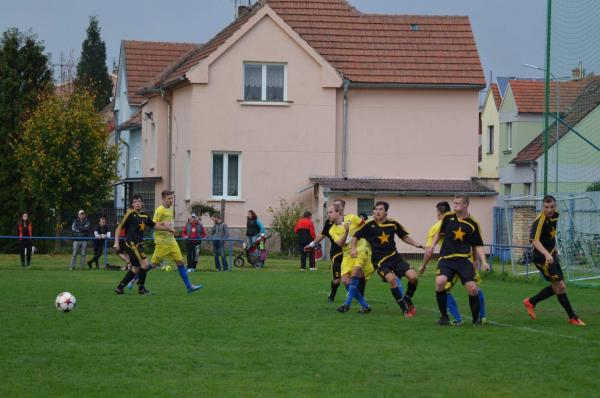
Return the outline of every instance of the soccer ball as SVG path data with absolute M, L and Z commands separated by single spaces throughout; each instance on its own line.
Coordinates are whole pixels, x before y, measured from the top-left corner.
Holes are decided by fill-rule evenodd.
M 75 309 L 76 303 L 76 298 L 69 292 L 62 292 L 56 297 L 55 301 L 55 305 L 58 310 L 64 312 L 69 312 Z
M 172 271 L 173 270 L 171 266 L 169 265 L 168 265 L 164 267 L 164 270 L 168 272 Z

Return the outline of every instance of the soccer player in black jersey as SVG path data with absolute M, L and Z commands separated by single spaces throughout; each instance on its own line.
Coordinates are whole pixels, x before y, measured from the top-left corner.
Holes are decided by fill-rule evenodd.
M 120 243 L 119 238 L 121 229 L 125 229 L 125 252 L 128 254 L 132 268 L 128 270 L 124 277 L 115 290 L 116 294 L 124 294 L 124 288 L 137 274 L 139 287 L 138 293 L 143 295 L 151 293 L 145 287 L 146 274 L 149 269 L 148 261 L 144 252 L 143 243 L 145 227 L 172 232 L 170 227 L 159 223 L 154 223 L 151 217 L 142 210 L 143 206 L 143 200 L 141 195 L 132 195 L 132 207 L 128 209 L 121 222 L 116 228 L 115 235 L 114 249 L 118 252 L 120 249 Z
M 536 267 L 542 274 L 545 280 L 552 284 L 546 287 L 533 297 L 524 299 L 523 303 L 532 319 L 536 320 L 535 307 L 537 303 L 556 294 L 559 302 L 567 313 L 569 318 L 569 323 L 578 326 L 587 326 L 574 312 L 568 299 L 562 271 L 557 254 L 556 238 L 557 224 L 559 214 L 556 210 L 556 201 L 553 196 L 548 195 L 543 198 L 543 209 L 533 223 L 531 228 L 530 237 L 534 250 L 533 255 L 533 260 Z
M 386 201 L 378 201 L 375 205 L 373 213 L 374 219 L 366 223 L 356 232 L 352 241 L 352 256 L 356 255 L 355 247 L 358 239 L 363 238 L 370 244 L 372 252 L 372 262 L 378 274 L 389 283 L 392 295 L 407 317 L 413 317 L 416 312 L 412 299 L 418 283 L 417 273 L 400 255 L 397 250 L 395 240 L 395 235 L 406 243 L 418 248 L 424 248 L 421 244 L 416 243 L 409 235 L 405 228 L 397 222 L 387 217 L 389 205 Z M 398 285 L 399 279 L 404 276 L 408 278 L 407 291 L 403 298 Z
M 426 256 L 430 257 L 441 236 L 443 236 L 444 240 L 441 247 L 436 279 L 436 297 L 441 317 L 437 324 L 442 325 L 450 325 L 447 310 L 447 298 L 446 283 L 458 274 L 469 295 L 469 301 L 474 325 L 481 325 L 478 294 L 478 287 L 475 281 L 475 272 L 471 257 L 473 249 L 479 258 L 481 266 L 486 272 L 490 269 L 485 256 L 479 223 L 468 213 L 469 200 L 468 196 L 460 194 L 455 196 L 453 203 L 454 211 L 446 213 L 442 218 L 440 230 L 434 237 L 432 245 L 427 248 Z

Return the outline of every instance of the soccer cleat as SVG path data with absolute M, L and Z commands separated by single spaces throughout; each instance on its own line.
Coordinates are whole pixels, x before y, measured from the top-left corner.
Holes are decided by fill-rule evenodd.
M 336 311 L 341 312 L 339 313 L 344 313 L 349 311 L 350 310 L 350 306 L 344 304 L 336 309 Z
M 312 271 L 316 271 L 319 269 L 315 267 L 311 268 L 310 269 L 311 273 Z
M 531 319 L 536 320 L 535 307 L 529 300 L 529 298 L 525 298 L 523 301 L 523 305 L 526 307 L 528 314 L 531 318 Z
M 481 324 L 483 325 L 487 325 L 488 323 L 488 321 L 486 317 L 482 317 L 480 320 Z
M 478 320 L 474 320 L 472 324 L 475 327 L 483 326 L 484 325 L 480 319 L 476 319 Z
M 408 311 L 403 311 L 403 313 L 404 317 L 409 318 L 413 318 L 414 316 L 414 314 L 407 310 Z
M 140 287 L 138 291 L 138 294 L 143 295 L 147 295 L 152 293 L 144 287 Z
M 187 289 L 188 294 L 189 293 L 192 293 L 203 288 L 203 285 L 199 284 L 200 285 L 192 285 L 192 287 Z
M 450 320 L 450 325 L 453 326 L 461 326 L 463 325 L 463 321 L 461 320 L 452 320 L 451 322 Z
M 448 318 L 446 317 L 441 317 L 437 322 L 438 325 L 441 326 L 447 326 L 451 324 Z
M 306 271 L 306 269 L 302 268 L 299 270 L 302 272 Z
M 581 320 L 582 319 L 576 318 L 571 318 L 567 321 L 571 324 L 577 326 L 586 326 L 586 323 Z
M 361 307 L 358 312 L 362 314 L 366 314 L 372 311 L 371 307 Z
M 195 272 L 195 269 L 191 268 L 188 268 L 186 272 L 189 273 Z
M 124 290 L 122 288 L 118 288 L 118 287 L 114 289 L 114 292 L 119 295 L 120 295 L 124 294 Z
M 405 296 L 404 295 L 404 300 L 407 306 L 407 313 L 410 314 L 409 317 L 414 317 L 416 313 L 416 309 L 412 301 L 409 297 Z
M 328 301 L 329 303 L 333 303 L 335 299 L 335 296 L 332 296 L 331 294 L 329 295 L 328 296 Z

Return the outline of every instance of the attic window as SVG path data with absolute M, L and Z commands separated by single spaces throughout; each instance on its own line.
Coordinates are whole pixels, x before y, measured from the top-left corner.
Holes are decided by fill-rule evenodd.
M 419 31 L 419 25 L 417 24 L 410 24 L 410 27 L 412 31 Z

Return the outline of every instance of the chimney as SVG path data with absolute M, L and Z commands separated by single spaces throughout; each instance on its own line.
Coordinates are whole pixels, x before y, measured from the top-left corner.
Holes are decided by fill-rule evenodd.
M 243 15 L 249 11 L 251 7 L 249 6 L 243 5 L 241 5 L 237 7 L 236 19 Z
M 572 78 L 577 80 L 582 79 L 585 77 L 585 69 L 584 69 L 581 61 L 580 61 L 577 67 L 573 69 L 572 70 Z

